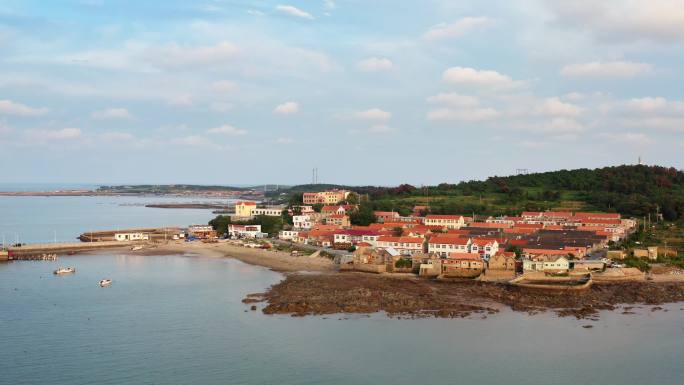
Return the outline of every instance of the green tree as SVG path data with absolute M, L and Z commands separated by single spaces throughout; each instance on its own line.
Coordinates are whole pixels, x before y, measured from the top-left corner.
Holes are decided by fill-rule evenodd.
M 377 221 L 372 206 L 368 200 L 363 200 L 360 204 L 357 210 L 353 211 L 350 216 L 350 221 L 353 225 L 362 226 L 367 226 Z
M 231 224 L 231 217 L 226 215 L 219 215 L 211 220 L 210 220 L 208 224 L 211 225 L 214 230 L 216 230 L 219 235 L 227 234 L 228 230 L 228 225 Z

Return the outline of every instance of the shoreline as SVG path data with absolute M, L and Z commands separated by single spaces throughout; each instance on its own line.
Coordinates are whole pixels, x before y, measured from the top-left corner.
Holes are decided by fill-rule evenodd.
M 660 304 L 684 302 L 684 282 L 678 279 L 667 281 L 665 276 L 652 281 L 632 282 L 597 283 L 584 292 L 551 292 L 535 289 L 528 289 L 503 283 L 462 280 L 443 282 L 412 277 L 381 275 L 358 272 L 337 272 L 329 259 L 320 257 L 292 256 L 285 252 L 243 247 L 228 243 L 170 242 L 156 247 L 133 251 L 128 248 L 118 250 L 131 255 L 198 255 L 217 258 L 234 258 L 248 264 L 264 267 L 284 274 L 283 279 L 258 295 L 245 293 L 245 304 L 264 303 L 262 313 L 298 316 L 313 315 L 317 316 L 341 313 L 354 314 L 370 314 L 384 312 L 390 317 L 405 318 L 460 318 L 479 314 L 483 318 L 497 313 L 503 308 L 532 315 L 545 312 L 553 312 L 562 317 L 572 316 L 580 320 L 597 320 L 601 310 L 612 311 L 639 306 L 651 306 L 653 311 L 661 310 Z M 631 314 L 628 310 L 622 314 Z

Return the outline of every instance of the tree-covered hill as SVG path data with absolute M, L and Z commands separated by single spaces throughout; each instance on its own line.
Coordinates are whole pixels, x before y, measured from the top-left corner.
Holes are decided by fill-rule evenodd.
M 344 188 L 368 195 L 375 209 L 394 210 L 407 214 L 414 205 L 429 205 L 432 213 L 459 214 L 472 213 L 490 215 L 515 214 L 525 210 L 540 210 L 560 208 L 616 212 L 632 216 L 641 216 L 661 214 L 668 220 L 684 219 L 684 173 L 674 168 L 640 165 L 625 165 L 595 169 L 564 170 L 509 176 L 494 176 L 482 181 L 468 181 L 455 184 L 443 183 L 436 186 L 420 187 L 405 184 L 394 187 L 321 185 L 304 185 L 292 187 L 288 192 L 292 196 L 307 191 L 320 191 L 331 188 Z

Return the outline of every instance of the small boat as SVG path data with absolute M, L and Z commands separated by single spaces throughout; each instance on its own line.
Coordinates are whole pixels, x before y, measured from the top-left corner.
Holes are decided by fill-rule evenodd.
M 74 251 L 70 251 L 66 254 L 69 255 L 74 255 L 77 253 Z
M 135 246 L 131 248 L 132 251 L 136 251 L 144 249 L 143 248 L 143 246 Z
M 99 282 L 99 284 L 102 288 L 103 287 L 109 286 L 112 282 L 112 280 L 110 279 L 104 279 Z
M 61 267 L 59 268 L 53 272 L 55 275 L 59 275 L 66 274 L 75 273 L 76 269 L 72 267 L 64 268 Z

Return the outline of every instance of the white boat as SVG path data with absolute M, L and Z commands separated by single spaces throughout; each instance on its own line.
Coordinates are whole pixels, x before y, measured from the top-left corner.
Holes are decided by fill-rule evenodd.
M 59 275 L 66 274 L 75 273 L 75 268 L 71 267 L 63 268 L 61 267 L 59 268 L 53 272 L 55 275 Z
M 103 287 L 109 286 L 112 282 L 112 280 L 110 279 L 104 279 L 99 282 L 99 284 L 102 288 Z
M 130 250 L 135 251 L 142 250 L 143 248 L 143 246 L 135 246 Z

